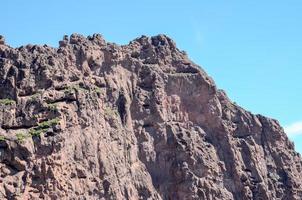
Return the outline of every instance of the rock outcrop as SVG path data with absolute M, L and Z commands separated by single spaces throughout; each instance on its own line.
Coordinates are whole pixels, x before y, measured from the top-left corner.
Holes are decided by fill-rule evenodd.
M 164 35 L 149 37 L 143 36 L 123 46 L 107 42 L 98 34 L 88 37 L 74 34 L 69 37 L 65 35 L 58 48 L 46 46 L 29 45 L 16 48 L 12 48 L 5 44 L 4 37 L 0 38 L 0 199 L 140 199 L 187 200 L 194 199 L 239 200 L 243 199 L 280 200 L 302 200 L 302 167 L 301 158 L 277 121 L 260 115 L 254 115 L 231 102 L 222 90 L 217 89 L 212 79 L 199 67 L 188 59 L 187 55 L 178 49 L 173 41 Z

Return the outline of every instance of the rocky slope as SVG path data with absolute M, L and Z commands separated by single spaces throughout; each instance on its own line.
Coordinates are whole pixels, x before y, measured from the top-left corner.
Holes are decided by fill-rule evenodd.
M 124 46 L 108 43 L 98 34 L 86 38 L 80 35 L 74 34 L 69 37 L 65 35 L 58 48 L 46 46 L 29 45 L 18 48 L 12 48 L 5 44 L 3 37 L 0 38 L 0 199 L 161 199 L 165 200 L 214 199 L 236 200 L 247 199 L 272 200 L 270 199 L 297 200 L 302 199 L 302 168 L 301 158 L 277 121 L 258 115 L 254 115 L 231 102 L 223 91 L 217 89 L 212 79 L 199 67 L 190 61 L 184 52 L 179 51 L 173 41 L 164 35 L 138 38 Z

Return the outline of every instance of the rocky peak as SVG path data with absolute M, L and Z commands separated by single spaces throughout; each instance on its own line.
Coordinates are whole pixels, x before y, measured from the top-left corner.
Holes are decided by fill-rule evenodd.
M 4 45 L 5 43 L 5 39 L 1 34 L 0 36 L 0 45 Z
M 31 45 L 14 48 L 5 45 L 3 37 L 0 38 L 0 199 L 231 199 L 289 199 L 298 200 L 302 198 L 302 167 L 301 158 L 277 121 L 260 115 L 255 115 L 234 104 L 222 90 L 217 89 L 213 80 L 198 66 L 188 59 L 187 55 L 178 49 L 173 41 L 165 35 L 150 37 L 142 36 L 123 46 L 106 42 L 100 34 L 86 37 L 78 34 L 64 36 L 57 48 L 47 46 Z

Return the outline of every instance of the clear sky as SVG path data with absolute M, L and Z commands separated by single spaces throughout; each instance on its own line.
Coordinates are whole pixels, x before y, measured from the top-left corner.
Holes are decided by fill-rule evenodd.
M 215 80 L 219 88 L 226 90 L 230 98 L 238 104 L 254 113 L 260 113 L 279 120 L 286 129 L 291 139 L 295 141 L 296 149 L 302 153 L 302 86 L 300 82 L 302 74 L 302 0 L 255 0 L 251 1 L 233 0 L 135 0 L 121 1 L 107 0 L 53 0 L 49 1 L 33 0 L 3 0 L 1 4 L 0 21 L 0 34 L 5 36 L 7 43 L 14 47 L 29 43 L 36 44 L 47 44 L 58 47 L 58 42 L 64 34 L 79 33 L 86 35 L 100 33 L 109 41 L 124 44 L 141 35 L 155 35 L 161 33 L 167 34 L 175 40 L 179 48 L 186 51 L 194 62 L 202 66 Z

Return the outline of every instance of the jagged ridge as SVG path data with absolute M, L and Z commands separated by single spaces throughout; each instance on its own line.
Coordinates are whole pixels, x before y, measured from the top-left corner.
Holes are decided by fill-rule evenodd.
M 98 34 L 86 37 L 74 34 L 59 41 L 59 48 L 33 45 L 12 48 L 5 44 L 4 38 L 0 36 L 0 136 L 0 198 L 15 199 L 298 199 L 302 199 L 302 187 L 301 158 L 277 121 L 258 115 L 254 115 L 231 102 L 223 91 L 217 89 L 213 81 L 203 70 L 188 59 L 186 54 L 178 49 L 173 41 L 165 35 L 150 37 L 143 36 L 123 46 L 108 43 Z

